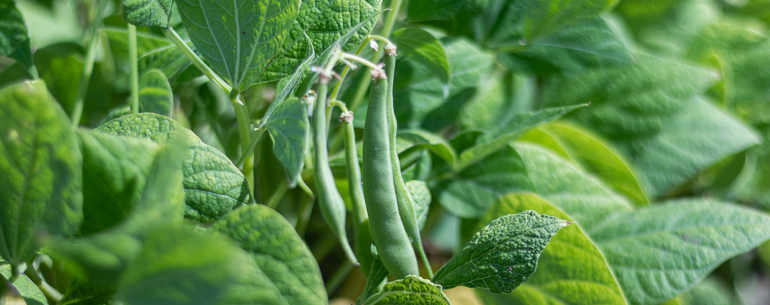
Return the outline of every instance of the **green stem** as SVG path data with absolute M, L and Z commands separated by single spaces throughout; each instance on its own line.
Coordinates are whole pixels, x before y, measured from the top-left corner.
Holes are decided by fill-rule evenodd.
M 83 69 L 78 90 L 78 94 L 74 106 L 71 118 L 74 129 L 78 127 L 83 111 L 85 97 L 87 93 L 93 68 L 95 57 L 96 47 L 99 37 L 98 32 L 102 24 L 102 17 L 108 1 L 104 0 L 101 0 L 98 7 L 95 18 L 92 23 L 89 35 L 87 51 Z
M 171 27 L 162 29 L 163 33 L 172 41 L 197 68 L 213 82 L 222 89 L 228 96 L 232 90 L 230 86 L 215 74 L 213 70 L 205 64 Z
M 136 32 L 136 26 L 129 23 L 128 25 L 129 47 L 129 56 L 131 64 L 130 70 L 131 88 L 131 96 L 130 105 L 131 111 L 135 114 L 139 112 L 139 90 L 138 67 L 137 41 Z
M 391 2 L 390 13 L 384 24 L 382 32 L 382 37 L 389 38 L 396 21 L 402 2 L 402 0 L 394 0 Z
M 265 131 L 265 129 L 261 128 L 256 130 L 254 134 L 253 134 L 246 147 L 247 147 L 246 151 L 253 151 L 261 138 Z M 236 166 L 240 168 L 244 164 L 248 157 L 248 155 L 246 154 L 242 154 L 239 158 L 235 164 Z
M 25 273 L 29 278 L 32 282 L 36 284 L 48 299 L 53 300 L 57 302 L 61 300 L 64 296 L 60 292 L 51 286 L 42 278 L 39 275 L 32 267 L 25 269 Z
M 315 201 L 313 197 L 308 196 L 304 199 L 300 208 L 300 214 L 295 228 L 299 236 L 304 239 L 304 235 L 310 220 L 310 218 Z
M 283 198 L 286 193 L 288 189 L 288 187 L 287 183 L 283 182 L 281 182 L 278 187 L 278 188 L 269 199 L 267 203 L 267 206 L 273 209 L 275 209 Z

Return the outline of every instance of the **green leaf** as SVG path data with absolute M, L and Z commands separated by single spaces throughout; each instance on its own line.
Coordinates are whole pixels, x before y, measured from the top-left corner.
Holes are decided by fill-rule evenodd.
M 476 89 L 474 96 L 463 106 L 457 122 L 463 131 L 490 131 L 510 122 L 516 114 L 533 110 L 537 80 L 534 76 L 514 73 L 498 68 L 493 73 L 489 73 Z
M 191 65 L 190 61 L 179 48 L 172 44 L 172 45 L 163 46 L 143 54 L 138 58 L 138 66 L 140 73 L 142 73 L 155 69 L 161 70 L 168 79 L 172 80 L 181 74 L 185 69 Z M 185 42 L 191 49 L 196 50 L 189 40 Z
M 581 20 L 597 17 L 600 13 L 611 10 L 620 0 L 547 0 L 545 1 L 537 1 L 526 11 L 523 23 L 523 36 L 527 41 L 531 41 L 562 29 L 573 26 Z
M 731 188 L 728 196 L 744 202 L 754 202 L 766 209 L 770 208 L 770 188 L 764 187 L 770 184 L 770 127 L 765 127 L 763 133 L 763 144 L 747 151 L 745 164 L 742 171 L 736 179 Z
M 128 216 L 134 202 L 140 199 L 153 163 L 154 157 L 158 150 L 158 145 L 148 140 L 94 133 L 79 129 L 78 134 L 83 154 L 83 208 L 84 220 L 79 233 L 85 235 L 103 231 L 116 225 L 122 221 Z
M 414 130 L 409 130 L 398 133 L 397 140 L 405 140 L 411 142 L 411 146 L 409 148 L 417 146 L 418 147 L 425 146 L 450 165 L 454 166 L 457 158 L 457 155 L 453 147 L 442 137 L 433 133 L 421 130 L 413 129 Z M 405 151 L 406 148 L 402 149 L 399 149 L 399 152 Z
M 503 195 L 514 192 L 520 192 L 535 191 L 535 187 L 530 180 L 524 162 L 515 149 L 507 145 L 486 158 L 461 171 L 454 177 L 438 184 L 435 189 L 438 194 L 438 200 L 444 208 L 453 214 L 465 218 L 479 218 Z
M 427 185 L 424 181 L 419 181 L 413 180 L 405 183 L 405 186 L 408 192 L 412 195 L 414 206 L 414 212 L 419 229 L 422 230 L 426 222 L 430 206 L 431 200 L 431 194 L 429 189 Z
M 136 26 L 145 27 L 160 27 L 164 28 L 169 27 L 169 23 L 171 20 L 173 5 L 173 0 L 123 0 L 123 19 L 127 22 Z
M 109 38 L 110 50 L 116 60 L 120 60 L 128 66 L 129 60 L 129 46 L 128 33 L 125 28 L 108 28 L 110 27 L 99 30 Z M 173 43 L 165 37 L 142 32 L 137 32 L 137 54 L 140 58 L 146 54 L 162 49 L 164 47 L 169 47 L 173 45 Z
M 139 110 L 142 112 L 151 112 L 170 117 L 172 116 L 173 108 L 173 94 L 168 80 L 163 72 L 157 69 L 154 69 L 144 72 L 140 80 L 139 87 Z
M 568 161 L 561 158 L 546 149 L 530 144 L 518 143 L 513 145 L 523 161 L 528 176 L 535 189 L 535 193 L 568 215 L 588 231 L 605 220 L 617 215 L 629 212 L 632 206 L 625 198 L 617 194 L 597 179 L 581 170 Z
M 760 139 L 757 134 L 739 121 L 729 116 L 706 101 L 696 98 L 687 103 L 685 108 L 676 116 L 671 119 L 662 131 L 653 137 L 639 139 L 627 144 L 627 150 L 633 150 L 630 159 L 648 193 L 659 196 L 674 187 L 684 183 L 699 172 L 728 156 L 760 143 Z
M 242 92 L 255 83 L 273 58 L 278 54 L 285 39 L 289 36 L 288 31 L 298 14 L 299 0 L 239 0 L 227 3 L 185 0 L 177 2 L 181 17 L 193 43 L 215 71 L 235 89 Z
M 115 292 L 115 288 L 109 285 L 98 284 L 89 282 L 76 282 L 67 290 L 65 295 L 56 305 L 106 305 L 111 303 L 113 296 Z
M 407 19 L 411 21 L 425 21 L 449 19 L 455 16 L 460 10 L 466 1 L 464 0 L 425 0 L 421 1 L 410 1 L 408 4 L 408 10 Z
M 12 284 L 18 291 L 27 305 L 47 305 L 49 304 L 45 296 L 35 283 L 26 276 L 27 275 L 22 274 Z M 0 264 L 0 282 L 5 282 L 7 278 L 10 278 L 11 274 L 11 265 L 8 264 Z M 4 292 L 0 288 L 0 301 L 2 301 Z M 8 304 L 14 304 L 13 302 Z
M 441 42 L 432 35 L 424 30 L 417 28 L 403 28 L 393 32 L 390 38 L 402 54 L 410 58 L 410 60 L 420 63 L 423 67 L 427 68 L 427 72 L 438 76 L 444 86 L 448 86 L 450 80 L 451 74 L 449 61 Z M 448 88 L 449 87 L 445 87 L 445 97 L 448 93 Z
M 248 205 L 234 211 L 218 221 L 213 225 L 212 229 L 231 237 L 249 254 L 268 278 L 275 283 L 283 298 L 289 304 L 327 304 L 327 296 L 318 265 L 304 242 L 282 215 L 263 205 Z
M 23 16 L 17 8 L 14 0 L 2 0 L 0 3 L 0 55 L 9 57 L 20 63 L 25 67 L 28 74 L 33 78 L 37 78 L 38 76 L 31 50 L 30 45 L 29 31 Z
M 361 1 L 345 0 L 303 0 L 296 19 L 292 25 L 282 49 L 260 77 L 258 82 L 267 82 L 277 80 L 292 75 L 305 59 L 309 57 L 307 41 L 304 36 L 308 36 L 312 42 L 314 51 L 317 56 L 316 61 L 325 59 L 324 55 L 335 45 L 340 44 L 345 52 L 355 50 L 368 35 L 375 26 L 380 10 L 381 0 L 365 0 Z
M 82 221 L 82 158 L 75 134 L 67 117 L 61 108 L 50 96 L 43 81 L 26 82 L 0 89 L 0 131 L 0 154 L 4 156 L 0 160 L 0 210 L 0 256 L 14 267 L 33 256 L 38 246 L 35 240 L 36 235 L 47 233 L 54 236 L 66 236 L 75 232 Z
M 442 287 L 418 276 L 409 275 L 403 279 L 397 280 L 389 283 L 384 286 L 381 292 L 375 294 L 365 301 L 364 305 L 392 305 L 403 304 L 426 305 L 449 305 L 450 301 L 442 291 Z
M 757 211 L 716 201 L 699 199 L 684 199 L 640 209 L 611 219 L 603 224 L 589 229 L 589 234 L 602 251 L 613 270 L 630 304 L 656 304 L 661 303 L 691 288 L 727 259 L 755 248 L 770 238 L 770 216 Z
M 223 295 L 231 284 L 237 283 L 242 266 L 241 262 L 247 261 L 246 254 L 222 236 L 206 232 L 196 231 L 189 227 L 178 225 L 166 225 L 157 228 L 147 236 L 141 250 L 135 260 L 126 270 L 118 286 L 117 296 L 127 304 L 143 304 L 147 305 L 160 304 L 216 304 L 219 297 Z
M 183 167 L 185 199 L 185 217 L 199 222 L 207 222 L 217 219 L 239 205 L 250 203 L 251 199 L 248 183 L 243 175 L 233 163 L 220 151 L 204 143 L 194 134 L 189 130 L 179 127 L 178 123 L 167 117 L 149 113 L 142 113 L 121 117 L 100 126 L 94 131 L 111 134 L 144 138 L 149 138 L 159 144 L 174 143 L 176 137 L 181 137 L 188 145 Z M 174 132 L 175 128 L 180 128 L 179 132 Z
M 628 198 L 637 206 L 645 206 L 650 204 L 638 180 L 628 164 L 620 154 L 613 149 L 610 145 L 588 131 L 571 124 L 557 122 L 541 127 L 542 132 L 556 141 L 568 157 L 585 170 L 599 177 L 603 182 Z M 538 144 L 541 139 L 533 139 Z
M 679 303 L 683 305 L 726 305 L 735 304 L 732 300 L 731 291 L 726 287 L 713 278 L 706 278 L 705 280 L 681 295 L 681 300 Z
M 497 129 L 486 134 L 479 139 L 480 144 L 464 151 L 460 154 L 456 170 L 462 170 L 476 163 L 506 146 L 512 141 L 541 124 L 547 123 L 558 119 L 564 115 L 576 109 L 584 107 L 585 105 L 562 107 L 545 109 L 535 112 L 530 112 L 520 113 L 516 115 L 505 125 Z
M 460 286 L 487 288 L 494 293 L 509 293 L 528 279 L 535 271 L 541 253 L 545 248 L 549 240 L 562 228 L 568 226 L 570 222 L 554 217 L 528 210 L 517 214 L 510 214 L 497 218 L 473 235 L 472 239 L 440 269 L 436 273 L 431 280 L 448 289 L 453 287 Z
M 529 42 L 524 50 L 503 55 L 502 61 L 506 66 L 515 71 L 526 71 L 538 74 L 547 74 L 557 72 L 578 72 L 588 68 L 620 65 L 634 62 L 623 41 L 616 35 L 602 18 L 598 17 L 579 21 L 568 27 L 559 30 L 551 34 Z M 521 46 L 514 46 L 514 48 L 521 48 Z
M 273 141 L 273 151 L 275 155 L 284 165 L 290 182 L 289 184 L 291 188 L 295 187 L 303 168 L 305 156 L 308 149 L 307 145 L 310 132 L 306 104 L 295 96 L 282 102 L 276 107 L 274 112 L 265 123 L 265 127 L 269 133 Z
M 316 56 L 312 42 L 308 36 L 304 35 L 306 42 L 307 48 L 306 52 L 308 55 L 304 61 L 302 61 L 294 72 L 290 77 L 282 79 L 276 89 L 278 92 L 263 116 L 263 120 L 269 120 L 274 112 L 275 112 L 277 107 L 285 101 L 287 96 L 289 96 L 298 86 L 305 75 L 305 74 L 309 72 L 309 68 L 316 58 Z
M 485 291 L 480 293 L 489 298 L 496 300 L 498 304 L 561 304 L 584 305 L 609 304 L 626 304 L 625 299 L 603 255 L 578 225 L 572 225 L 560 230 L 559 234 L 552 238 L 540 256 L 537 273 L 510 294 L 492 294 Z M 527 193 L 505 195 L 480 219 L 479 224 L 483 225 L 501 216 L 521 212 L 529 209 L 570 221 L 568 215 L 536 195 Z
M 482 78 L 487 73 L 494 67 L 494 56 L 483 51 L 472 42 L 464 39 L 442 39 L 441 41 L 450 64 L 452 73 L 449 86 L 449 97 L 445 98 L 446 94 L 445 85 L 439 76 L 431 72 L 421 64 L 405 56 L 400 57 L 396 66 L 393 94 L 394 100 L 399 102 L 394 104 L 399 129 L 409 129 L 418 128 L 434 132 L 454 122 L 459 115 L 462 105 L 471 97 Z M 361 117 L 363 113 L 359 108 L 357 117 Z

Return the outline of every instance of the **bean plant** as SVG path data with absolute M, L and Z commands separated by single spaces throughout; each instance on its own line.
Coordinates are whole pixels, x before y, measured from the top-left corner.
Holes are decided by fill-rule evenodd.
M 267 304 L 272 305 L 319 304 L 513 304 L 636 305 L 767 304 L 770 263 L 770 63 L 770 0 L 143 0 L 0 0 L 0 304 Z

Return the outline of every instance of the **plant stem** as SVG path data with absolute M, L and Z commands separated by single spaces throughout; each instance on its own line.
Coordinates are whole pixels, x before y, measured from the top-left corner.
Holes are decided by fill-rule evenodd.
M 300 208 L 300 213 L 295 229 L 299 236 L 304 239 L 304 235 L 307 228 L 315 201 L 313 197 L 307 196 L 303 201 Z
M 396 21 L 402 2 L 402 0 L 392 0 L 390 9 L 390 13 L 384 24 L 382 32 L 382 37 L 389 38 Z
M 73 111 L 70 117 L 74 128 L 78 128 L 83 110 L 85 97 L 87 93 L 93 68 L 95 57 L 96 47 L 99 37 L 98 32 L 101 27 L 103 13 L 108 2 L 107 0 L 101 0 L 98 7 L 95 18 L 92 22 L 88 40 L 88 43 L 86 56 L 78 90 L 78 94 L 73 107 Z
M 205 75 L 228 95 L 229 95 L 232 89 L 229 85 L 216 75 L 213 70 L 205 64 L 181 38 L 174 30 L 172 27 L 162 29 L 163 33 L 179 48 L 180 48 L 187 58 Z
M 30 267 L 26 269 L 24 273 L 28 276 L 31 281 L 36 284 L 48 299 L 53 300 L 57 302 L 61 300 L 64 296 L 60 292 L 48 284 L 44 279 L 40 277 L 36 270 Z
M 247 147 L 246 151 L 253 151 L 261 138 L 265 131 L 265 129 L 261 128 L 256 130 L 254 134 L 253 134 L 246 147 Z M 236 166 L 240 168 L 245 162 L 248 156 L 249 155 L 243 154 L 242 154 L 235 164 Z
M 272 209 L 275 209 L 288 190 L 288 186 L 286 182 L 281 182 L 278 187 L 269 199 L 266 205 Z
M 139 112 L 139 97 L 138 60 L 137 47 L 136 26 L 129 23 L 128 25 L 129 47 L 129 56 L 131 65 L 130 69 L 131 89 L 131 96 L 130 105 L 131 111 L 135 114 Z

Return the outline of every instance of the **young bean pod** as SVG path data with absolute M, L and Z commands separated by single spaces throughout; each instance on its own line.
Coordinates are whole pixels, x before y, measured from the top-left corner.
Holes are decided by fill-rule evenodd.
M 403 278 L 407 275 L 419 275 L 419 271 L 416 258 L 400 216 L 394 186 L 392 160 L 390 150 L 387 101 L 388 95 L 388 83 L 385 75 L 382 71 L 372 70 L 372 83 L 371 92 L 364 131 L 363 148 L 363 178 L 365 199 L 370 218 L 370 224 L 373 241 L 378 250 L 379 258 L 390 274 L 397 278 Z
M 345 228 L 346 212 L 346 208 L 343 200 L 339 192 L 336 187 L 334 178 L 329 165 L 327 146 L 326 109 L 327 81 L 322 79 L 319 86 L 318 96 L 314 110 L 313 121 L 315 153 L 315 164 L 314 175 L 318 196 L 318 200 L 324 218 L 341 244 L 346 255 L 351 262 L 358 264 L 348 241 Z
M 396 148 L 397 122 L 394 109 L 393 93 L 393 86 L 395 77 L 396 51 L 396 45 L 388 44 L 384 47 L 385 53 L 383 61 L 385 65 L 384 67 L 388 80 L 388 96 L 387 100 L 388 118 L 388 133 L 390 145 L 390 153 L 392 161 L 392 170 L 397 201 L 400 217 L 409 238 L 415 250 L 417 250 L 429 274 L 432 278 L 432 271 L 421 241 L 420 230 L 416 220 L 414 209 L 414 200 L 411 195 L 407 190 L 401 172 L 400 162 Z
M 360 264 L 360 269 L 366 277 L 368 276 L 374 258 L 371 251 L 372 238 L 369 224 L 369 220 L 364 198 L 364 195 L 361 183 L 361 171 L 358 160 L 353 122 L 353 113 L 345 110 L 340 117 L 340 120 L 343 124 L 344 139 L 346 159 L 346 166 L 349 190 L 351 199 L 354 221 L 354 239 L 355 241 L 354 250 Z

